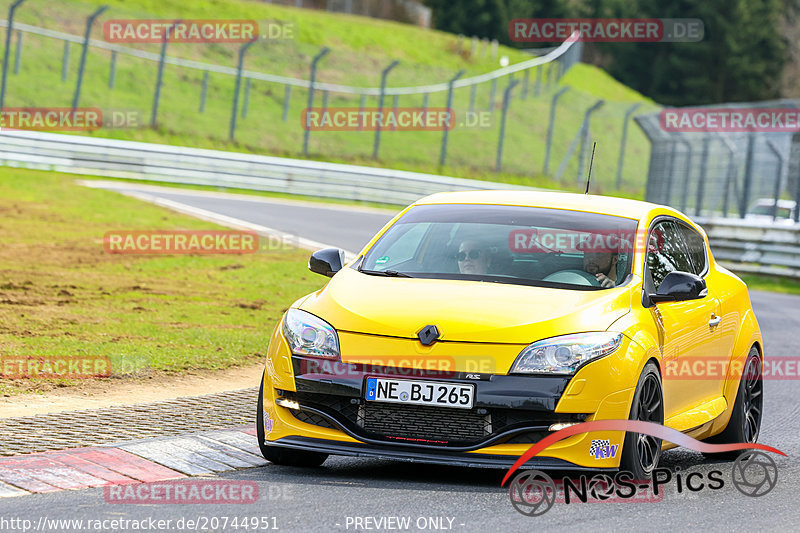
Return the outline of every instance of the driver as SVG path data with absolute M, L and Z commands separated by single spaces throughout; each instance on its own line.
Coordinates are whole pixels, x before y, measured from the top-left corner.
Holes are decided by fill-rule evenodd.
M 606 251 L 596 252 L 585 251 L 583 258 L 583 270 L 590 274 L 594 274 L 601 286 L 605 288 L 611 288 L 616 286 L 617 280 L 617 273 L 618 253 Z
M 487 274 L 490 264 L 490 258 L 488 248 L 473 240 L 465 240 L 460 244 L 458 252 L 456 256 L 460 273 L 465 274 Z

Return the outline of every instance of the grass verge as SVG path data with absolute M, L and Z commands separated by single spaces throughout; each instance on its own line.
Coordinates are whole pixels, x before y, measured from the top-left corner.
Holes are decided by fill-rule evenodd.
M 779 293 L 800 295 L 800 281 L 791 280 L 791 279 L 753 274 L 737 274 L 748 286 L 749 290 L 756 290 Z
M 4 243 L 0 250 L 0 353 L 9 356 L 109 356 L 114 378 L 142 376 L 154 372 L 225 368 L 259 361 L 266 352 L 269 335 L 283 312 L 297 298 L 322 286 L 324 280 L 306 271 L 307 251 L 295 249 L 279 249 L 243 255 L 179 255 L 147 256 L 107 254 L 103 249 L 103 233 L 113 230 L 222 229 L 216 225 L 184 216 L 111 192 L 76 186 L 71 175 L 15 169 L 5 171 L 0 179 L 0 225 Z M 64 380 L 4 380 L 0 380 L 0 393 L 8 394 L 74 384 Z

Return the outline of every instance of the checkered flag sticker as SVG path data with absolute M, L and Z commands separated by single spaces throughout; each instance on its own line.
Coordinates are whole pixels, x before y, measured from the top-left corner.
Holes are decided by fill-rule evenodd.
M 602 448 L 610 446 L 610 440 L 597 439 L 592 441 L 590 451 L 590 456 L 596 456 L 597 451 Z

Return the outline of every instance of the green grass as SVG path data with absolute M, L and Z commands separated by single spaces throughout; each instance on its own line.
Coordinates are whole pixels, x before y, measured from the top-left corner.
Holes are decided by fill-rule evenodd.
M 219 369 L 263 360 L 271 332 L 283 311 L 297 298 L 322 286 L 325 280 L 306 270 L 308 252 L 289 248 L 244 255 L 172 255 L 152 256 L 107 254 L 103 248 L 103 233 L 114 230 L 220 229 L 215 225 L 184 216 L 111 192 L 73 185 L 74 176 L 17 169 L 4 171 L 0 179 L 0 212 L 4 246 L 0 247 L 0 354 L 11 356 L 108 356 L 116 377 L 137 376 L 154 371 L 182 371 L 200 369 Z M 29 390 L 35 383 L 1 380 L 0 393 Z
M 633 103 L 642 102 L 641 111 L 656 110 L 655 105 L 595 67 L 578 63 L 560 82 L 572 88 L 560 101 L 548 176 L 542 174 L 551 97 L 559 87 L 551 83 L 544 71 L 539 95 L 535 96 L 536 72 L 530 74 L 528 98 L 521 100 L 522 86 L 515 87 L 508 117 L 502 172 L 495 172 L 502 99 L 507 80 L 499 81 L 494 101 L 490 106 L 490 83 L 478 86 L 475 109 L 489 113 L 488 127 L 467 127 L 462 120 L 470 105 L 470 88 L 458 89 L 453 96 L 458 125 L 450 132 L 447 165 L 439 167 L 442 132 L 383 132 L 379 162 L 371 160 L 374 132 L 312 132 L 309 157 L 320 160 L 364 164 L 575 191 L 579 183 L 577 155 L 572 156 L 559 180 L 554 176 L 579 128 L 585 111 L 600 97 L 608 102 L 592 118 L 591 134 L 599 143 L 594 169 L 595 192 L 639 197 L 643 195 L 650 145 L 638 127 L 631 124 L 622 183 L 617 188 L 616 175 L 624 112 Z M 296 39 L 256 43 L 246 55 L 246 69 L 307 79 L 310 60 L 324 44 L 333 50 L 321 63 L 318 80 L 343 84 L 375 87 L 380 84 L 380 70 L 395 58 L 401 63 L 389 76 L 389 86 L 418 85 L 446 81 L 462 68 L 468 77 L 499 68 L 498 60 L 482 53 L 474 60 L 459 52 L 456 35 L 385 21 L 241 0 L 220 1 L 142 0 L 80 1 L 54 0 L 44 3 L 25 3 L 18 11 L 18 21 L 81 35 L 86 16 L 102 3 L 112 6 L 94 27 L 94 38 L 102 38 L 102 22 L 116 18 L 241 18 L 294 24 Z M 307 91 L 292 89 L 287 123 L 282 120 L 284 86 L 255 80 L 251 87 L 248 116 L 238 120 L 236 142 L 228 142 L 234 80 L 229 75 L 211 74 L 206 112 L 198 113 L 202 81 L 201 71 L 166 65 L 157 128 L 101 129 L 93 134 L 108 137 L 301 158 L 303 133 L 299 118 L 307 102 Z M 75 86 L 80 48 L 73 45 L 67 82 L 61 82 L 62 41 L 25 33 L 20 74 L 9 76 L 6 106 L 69 106 Z M 110 52 L 91 48 L 88 55 L 81 105 L 105 109 L 138 109 L 144 122 L 149 124 L 157 67 L 156 63 L 123 55 L 118 56 L 115 89 L 108 89 Z M 238 44 L 172 44 L 168 48 L 169 55 L 235 67 Z M 359 106 L 359 98 L 331 93 L 328 106 Z M 512 64 L 531 58 L 517 50 L 501 47 L 499 54 L 508 56 Z M 400 97 L 399 106 L 422 106 L 422 95 Z M 431 95 L 429 106 L 446 106 L 446 92 Z M 158 44 L 127 45 L 157 53 Z M 366 106 L 377 106 L 377 98 L 369 97 Z M 321 105 L 322 95 L 317 93 L 315 103 Z
M 790 279 L 771 276 L 765 276 L 753 274 L 739 274 L 739 277 L 747 284 L 749 289 L 754 290 L 800 295 L 800 281 Z

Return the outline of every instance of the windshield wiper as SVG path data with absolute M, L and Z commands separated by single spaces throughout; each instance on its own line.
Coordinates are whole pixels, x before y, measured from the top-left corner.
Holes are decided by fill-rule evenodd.
M 380 270 L 365 270 L 361 269 L 360 272 L 370 275 L 391 277 L 395 277 L 412 278 L 413 276 L 405 273 L 392 270 L 378 271 Z

